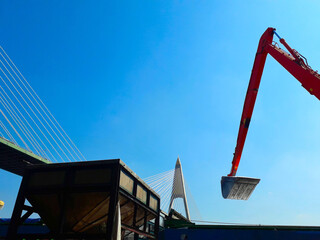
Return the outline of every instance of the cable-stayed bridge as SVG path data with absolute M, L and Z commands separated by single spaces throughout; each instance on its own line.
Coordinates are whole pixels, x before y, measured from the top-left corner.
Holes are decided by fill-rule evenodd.
M 5 170 L 22 176 L 25 168 L 29 165 L 81 161 L 86 161 L 86 159 L 73 142 L 34 90 L 2 47 L 0 45 L 0 149 L 0 168 Z M 188 219 L 202 219 L 190 191 L 184 179 L 180 159 L 178 158 L 175 169 L 145 179 L 146 183 L 150 185 L 161 197 L 161 209 L 165 212 L 170 213 L 171 209 L 174 209 Z
M 190 221 L 195 220 L 202 220 L 202 218 L 199 210 L 188 186 L 186 182 L 183 174 L 181 162 L 178 156 L 176 163 L 175 168 L 171 170 L 144 179 L 147 184 L 152 188 L 160 195 L 161 199 L 161 208 L 165 213 L 170 214 L 171 209 L 174 209 L 188 220 Z
M 87 160 L 79 150 L 34 90 L 2 47 L 0 45 L 0 127 L 0 167 L 8 171 L 21 175 L 25 166 L 31 164 L 35 164 L 57 162 L 63 162 L 82 161 Z

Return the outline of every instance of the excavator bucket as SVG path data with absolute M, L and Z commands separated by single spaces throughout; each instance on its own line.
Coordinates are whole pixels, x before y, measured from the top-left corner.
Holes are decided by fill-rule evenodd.
M 245 177 L 227 176 L 222 176 L 221 181 L 221 186 L 222 194 L 225 199 L 246 200 L 248 200 L 253 191 L 257 185 L 260 181 L 260 179 L 254 178 Z

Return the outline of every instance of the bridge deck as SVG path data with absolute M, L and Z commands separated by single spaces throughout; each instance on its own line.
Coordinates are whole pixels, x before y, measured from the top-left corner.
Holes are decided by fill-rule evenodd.
M 44 164 L 52 163 L 50 161 L 39 156 L 18 146 L 15 144 L 5 139 L 0 137 L 0 168 L 15 174 L 22 176 L 25 168 L 29 165 Z

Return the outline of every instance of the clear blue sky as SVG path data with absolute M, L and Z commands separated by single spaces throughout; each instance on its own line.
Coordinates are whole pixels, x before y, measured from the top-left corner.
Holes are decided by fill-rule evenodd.
M 268 26 L 275 27 L 291 46 L 301 52 L 315 69 L 320 69 L 319 1 L 310 1 L 152 1 L 148 0 L 128 1 L 0 1 L 0 43 L 86 157 L 93 160 L 98 159 L 120 158 L 142 178 L 172 169 L 179 154 L 186 180 L 205 220 L 211 221 L 270 224 L 320 225 L 320 206 L 319 172 L 320 166 L 320 102 L 314 97 L 309 95 L 296 80 L 269 56 L 266 65 L 256 105 L 238 174 L 262 179 L 249 201 L 223 200 L 220 190 L 220 178 L 230 170 L 244 98 L 259 38 Z M 0 212 L 0 217 L 10 217 L 21 178 L 0 170 L 0 198 L 7 204 Z

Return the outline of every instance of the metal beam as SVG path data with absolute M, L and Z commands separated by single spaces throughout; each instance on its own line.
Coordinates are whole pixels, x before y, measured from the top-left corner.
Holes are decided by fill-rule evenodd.
M 31 152 L 26 150 L 19 146 L 1 137 L 0 138 L 0 168 L 15 174 L 22 176 L 27 166 L 39 164 L 49 164 L 52 162 L 48 160 Z

